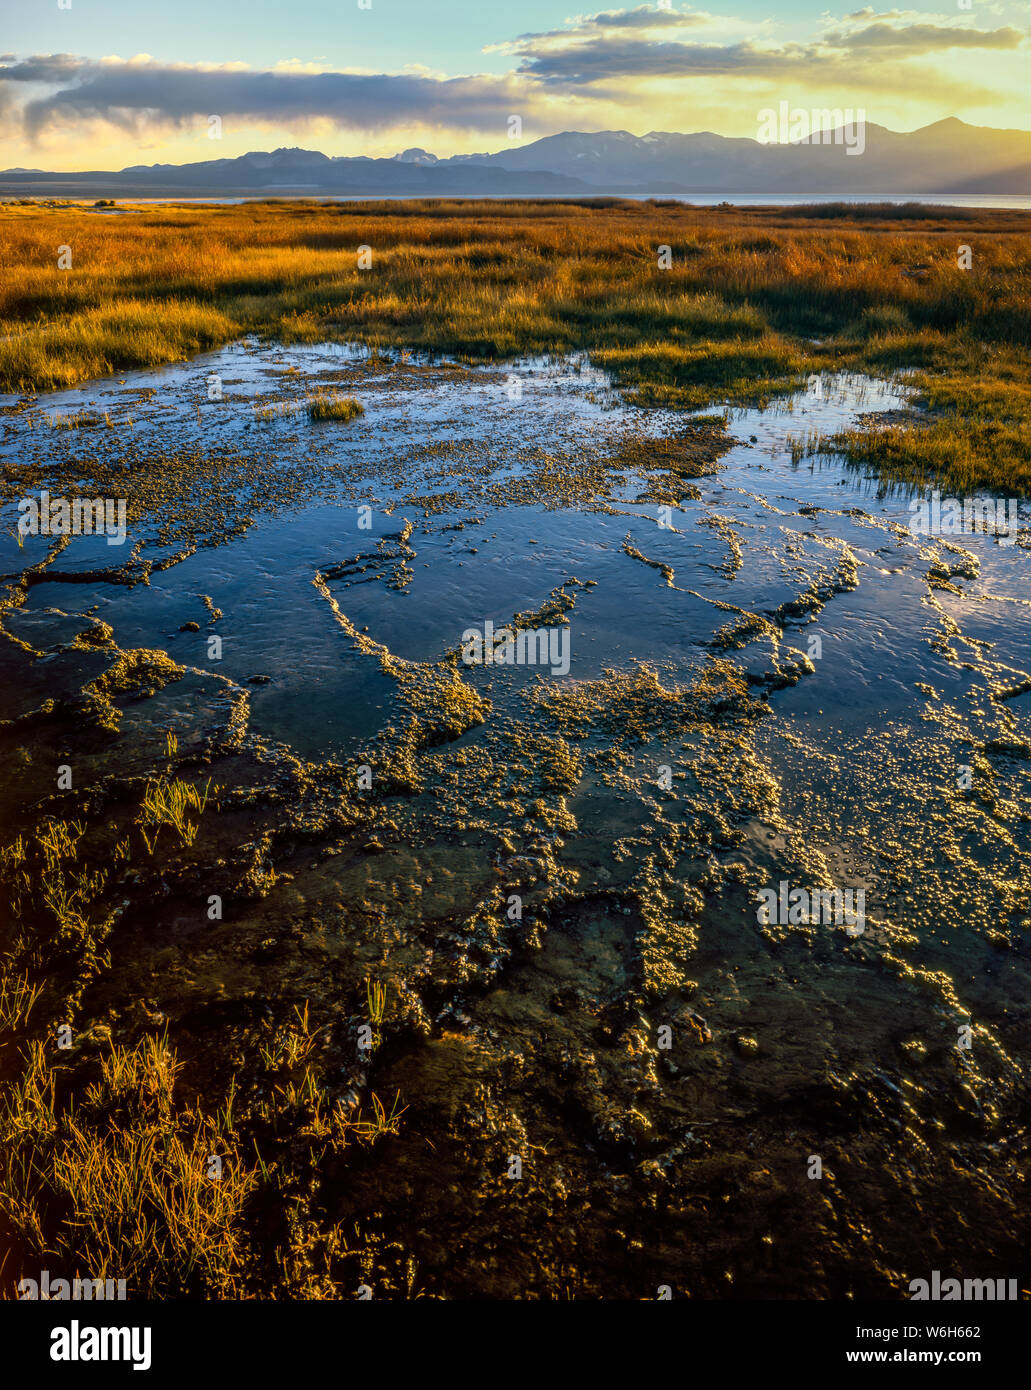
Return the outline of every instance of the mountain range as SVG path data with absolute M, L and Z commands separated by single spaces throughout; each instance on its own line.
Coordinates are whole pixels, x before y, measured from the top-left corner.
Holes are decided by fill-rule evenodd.
M 956 194 L 1031 195 L 1031 132 L 971 126 L 953 117 L 905 134 L 866 122 L 863 152 L 849 153 L 847 129 L 837 144 L 820 137 L 784 144 L 701 133 L 565 132 L 490 153 L 462 155 L 441 159 L 421 148 L 410 148 L 391 158 L 335 157 L 294 147 L 186 164 L 134 165 L 118 171 L 59 172 L 19 168 L 0 171 L 0 195 L 77 197 L 272 196 L 392 196 L 675 195 L 683 197 L 713 193 L 861 197 L 892 196 L 923 197 Z

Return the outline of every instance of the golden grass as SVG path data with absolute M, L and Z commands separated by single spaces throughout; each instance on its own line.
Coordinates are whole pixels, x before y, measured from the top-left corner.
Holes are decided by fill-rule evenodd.
M 917 488 L 941 485 L 959 496 L 999 488 L 1014 494 L 1031 494 L 1031 385 L 1025 364 L 1014 354 L 996 354 L 991 366 L 996 376 L 980 378 L 973 371 L 933 374 L 922 370 L 909 379 L 917 389 L 916 404 L 927 413 L 913 422 L 871 420 L 831 436 L 821 434 L 793 444 L 795 460 L 807 455 L 844 453 L 852 464 L 872 466 L 887 477 Z
M 54 390 L 123 369 L 156 365 L 184 358 L 232 339 L 239 331 L 236 324 L 220 312 L 198 304 L 166 300 L 158 301 L 120 300 L 103 309 L 92 308 L 55 322 L 36 322 L 0 344 L 0 379 L 10 384 L 10 389 Z
M 337 393 L 320 391 L 309 398 L 306 403 L 306 411 L 309 419 L 315 422 L 330 421 L 347 422 L 364 414 L 364 407 L 354 398 Z
M 296 413 L 298 407 L 292 402 L 280 402 L 254 406 L 254 420 L 266 422 L 287 417 Z
M 382 1024 L 384 1018 L 387 995 L 387 987 L 385 983 L 366 978 L 366 993 L 369 1019 L 372 1024 L 378 1026 Z
M 160 778 L 146 787 L 139 822 L 148 853 L 153 854 L 161 828 L 167 826 L 177 832 L 181 846 L 193 847 L 199 828 L 199 820 L 207 805 L 211 792 L 211 780 L 201 789 L 181 779 Z
M 59 415 L 51 416 L 48 422 L 51 428 L 58 429 L 72 429 L 94 427 L 103 424 L 108 428 L 114 428 L 109 413 L 105 412 L 103 416 L 98 416 L 85 411 L 79 411 L 72 414 L 63 416 Z
M 7 1081 L 0 1095 L 0 1228 L 9 1233 L 27 1270 L 45 1267 L 96 1280 L 125 1279 L 129 1298 L 203 1297 L 236 1299 L 257 1296 L 340 1297 L 340 1289 L 326 1273 L 316 1277 L 309 1268 L 313 1251 L 338 1257 L 347 1250 L 340 1229 L 329 1223 L 299 1225 L 293 1217 L 301 1193 L 312 1185 L 322 1155 L 330 1150 L 337 1161 L 353 1143 L 364 1149 L 397 1132 L 406 1109 L 397 1094 L 389 1106 L 372 1092 L 367 1110 L 332 1101 L 314 1068 L 323 1041 L 310 1022 L 307 1001 L 284 1026 L 268 1029 L 257 1059 L 276 1084 L 240 1108 L 235 1079 L 220 1105 L 180 1102 L 176 1093 L 182 1066 L 166 1039 L 148 1035 L 132 1046 L 114 1043 L 67 1053 L 53 1050 L 53 1021 L 30 1024 L 42 988 L 12 971 L 9 958 L 0 961 L 0 1056 Z M 10 1051 L 19 1053 L 19 1065 L 10 1067 Z
M 134 1298 L 190 1291 L 221 1297 L 241 1297 L 246 1244 L 242 1227 L 243 1206 L 257 1182 L 256 1172 L 243 1161 L 231 1129 L 193 1110 L 176 1111 L 172 1095 L 179 1066 L 166 1043 L 150 1036 L 133 1048 L 113 1047 L 101 1063 L 99 1078 L 85 1088 L 78 1106 L 58 1104 L 57 1071 L 41 1042 L 29 1045 L 24 1073 L 0 1100 L 0 1210 L 25 1244 L 95 1279 L 124 1279 Z
M 129 1297 L 341 1297 L 342 1262 L 353 1258 L 342 1232 L 314 1202 L 323 1154 L 335 1165 L 398 1131 L 405 1109 L 397 1095 L 389 1106 L 373 1091 L 362 1106 L 340 1097 L 339 1070 L 327 1057 L 331 1034 L 313 1024 L 307 1000 L 248 1040 L 242 1087 L 212 1083 L 210 1056 L 180 1063 L 166 1036 L 114 1041 L 103 1007 L 91 1027 L 88 1002 L 112 963 L 103 948 L 125 888 L 117 870 L 89 871 L 100 855 L 130 860 L 132 837 L 110 843 L 111 830 L 51 817 L 0 847 L 0 1233 L 8 1261 L 0 1297 L 10 1296 L 10 1277 L 47 1268 L 61 1277 L 125 1280 Z M 165 825 L 178 832 L 167 857 L 192 844 L 211 789 L 164 777 L 147 785 L 142 816 L 153 839 Z M 170 759 L 179 749 L 171 732 L 165 744 Z
M 109 963 L 103 948 L 113 920 L 112 910 L 103 903 L 109 877 L 105 869 L 92 870 L 79 860 L 79 846 L 86 829 L 82 823 L 48 820 L 31 836 L 20 836 L 0 851 L 0 941 L 8 954 L 0 974 L 20 978 L 27 968 L 34 976 L 71 967 L 77 982 L 67 998 L 72 1003 L 93 977 Z
M 252 332 L 292 343 L 335 339 L 454 355 L 472 361 L 585 349 L 639 404 L 696 407 L 723 400 L 758 401 L 799 386 L 810 372 L 839 368 L 887 373 L 908 366 L 951 379 L 950 423 L 964 447 L 951 451 L 922 431 L 905 444 L 862 444 L 872 461 L 910 476 L 949 467 L 959 476 L 1023 487 L 1023 460 L 1009 451 L 1028 423 L 1024 399 L 1031 376 L 1031 216 L 1015 212 L 908 209 L 710 209 L 608 200 L 604 204 L 435 202 L 382 204 L 255 203 L 232 207 L 142 206 L 133 218 L 102 220 L 70 205 L 0 207 L 0 389 L 45 390 L 131 367 L 173 360 Z M 57 246 L 73 249 L 73 269 L 57 269 Z M 357 246 L 373 247 L 372 268 L 358 268 Z M 972 269 L 958 266 L 961 245 L 973 249 Z M 672 267 L 660 268 L 662 246 L 671 248 Z

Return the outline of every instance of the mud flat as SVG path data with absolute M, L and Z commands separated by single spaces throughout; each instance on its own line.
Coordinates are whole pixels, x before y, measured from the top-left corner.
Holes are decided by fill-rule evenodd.
M 904 386 L 839 375 L 765 410 L 666 412 L 629 407 L 585 359 L 525 360 L 494 370 L 331 346 L 274 348 L 249 342 L 188 363 L 43 397 L 10 399 L 2 419 L 4 534 L 0 537 L 5 1008 L 6 1231 L 15 1266 L 46 1249 L 52 1271 L 123 1253 L 131 1234 L 110 1202 L 68 1177 L 71 1098 L 94 1149 L 162 1139 L 142 1205 L 158 1214 L 154 1250 L 129 1271 L 137 1296 L 348 1296 L 363 1282 L 379 1297 L 652 1298 L 664 1284 L 678 1297 L 898 1297 L 934 1268 L 1014 1276 L 1026 1249 L 1028 1144 L 1031 533 L 932 538 L 909 532 L 909 496 L 833 455 L 807 458 L 793 442 L 909 406 Z M 126 542 L 95 536 L 15 536 L 19 497 L 125 497 Z M 863 930 L 820 920 L 761 920 L 759 890 L 785 885 L 864 894 Z M 490 623 L 496 634 L 551 633 L 547 662 L 465 661 L 463 643 Z M 312 423 L 302 407 L 320 389 L 355 396 L 365 413 L 345 423 Z M 168 1211 L 187 1193 L 207 1257 L 177 1259 Z M 217 1149 L 224 1185 L 197 1186 L 197 1164 Z

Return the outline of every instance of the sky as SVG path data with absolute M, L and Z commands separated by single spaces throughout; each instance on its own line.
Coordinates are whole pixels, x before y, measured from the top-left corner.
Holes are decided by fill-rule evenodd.
M 785 13 L 757 0 L 733 0 L 711 11 L 671 0 L 624 8 L 577 10 L 564 0 L 304 0 L 175 0 L 171 3 L 112 0 L 37 0 L 8 8 L 0 32 L 0 168 L 95 169 L 220 158 L 290 145 L 321 150 L 328 155 L 388 155 L 418 145 L 440 156 L 507 147 L 563 130 L 698 131 L 757 138 L 762 112 L 786 100 L 792 109 L 856 111 L 871 123 L 905 131 L 954 115 L 974 125 L 1031 130 L 1027 77 L 1031 44 L 1031 0 L 954 0 L 953 7 L 830 9 L 802 0 Z

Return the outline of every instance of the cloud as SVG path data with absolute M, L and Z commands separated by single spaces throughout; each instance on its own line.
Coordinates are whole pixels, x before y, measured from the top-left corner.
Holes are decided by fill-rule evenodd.
M 36 55 L 21 61 L 14 55 L 6 55 L 0 68 L 0 81 L 21 82 L 59 83 L 72 80 L 83 65 L 83 60 L 71 54 Z
M 672 31 L 655 38 L 649 35 L 659 14 L 668 14 L 671 31 L 712 24 L 713 17 L 703 12 L 667 13 L 643 8 L 631 11 L 607 12 L 569 22 L 564 29 L 526 35 L 499 47 L 519 60 L 518 73 L 548 84 L 579 88 L 624 79 L 666 78 L 723 75 L 773 78 L 804 71 L 811 82 L 856 78 L 856 58 L 873 64 L 886 58 L 901 60 L 953 49 L 1015 50 L 1026 40 L 1026 32 L 1010 27 L 989 30 L 960 25 L 929 23 L 913 12 L 895 10 L 879 13 L 869 8 L 852 13 L 836 27 L 804 43 L 757 42 L 751 38 L 731 43 L 681 39 Z M 897 70 L 890 80 L 900 81 Z
M 518 59 L 518 75 L 568 89 L 591 88 L 599 83 L 699 76 L 746 76 L 772 79 L 805 74 L 809 83 L 855 81 L 857 60 L 867 62 L 861 75 L 876 87 L 906 82 L 900 69 L 878 75 L 874 65 L 889 60 L 901 61 L 954 49 L 1015 50 L 1028 34 L 1015 28 L 977 29 L 963 22 L 935 24 L 913 11 L 861 9 L 806 43 L 758 42 L 753 37 L 731 42 L 700 42 L 690 31 L 701 26 L 736 29 L 736 21 L 717 21 L 703 11 L 658 11 L 643 6 L 637 10 L 611 11 L 571 20 L 564 28 L 526 35 L 496 47 Z M 658 33 L 660 14 L 667 29 Z
M 49 127 L 89 120 L 104 120 L 124 128 L 144 120 L 179 125 L 210 115 L 290 125 L 327 117 L 344 130 L 379 130 L 414 120 L 426 125 L 502 128 L 513 109 L 526 114 L 526 88 L 510 76 L 472 76 L 441 79 L 414 74 L 378 74 L 298 71 L 291 67 L 259 72 L 236 64 L 220 66 L 168 65 L 146 58 L 94 61 L 53 54 L 0 68 L 0 83 L 57 84 L 58 90 L 28 100 L 23 107 L 25 130 L 34 138 Z
M 758 92 L 789 84 L 796 93 L 834 90 L 886 94 L 880 110 L 922 100 L 938 108 L 975 100 L 988 106 L 1001 99 L 991 86 L 974 87 L 967 55 L 978 50 L 999 55 L 1000 72 L 1026 42 L 1026 33 L 1014 27 L 978 28 L 968 21 L 906 10 L 859 9 L 840 19 L 826 14 L 804 41 L 775 40 L 769 26 L 692 9 L 666 10 L 646 5 L 579 16 L 557 29 L 523 35 L 490 48 L 511 58 L 508 73 L 453 76 L 410 64 L 399 72 L 329 71 L 318 61 L 289 58 L 262 72 L 241 63 L 165 63 L 147 54 L 89 59 L 65 53 L 0 58 L 0 113 L 4 126 L 35 142 L 51 131 L 76 131 L 81 142 L 98 122 L 131 134 L 137 144 L 159 131 L 182 131 L 214 114 L 238 127 L 316 128 L 346 133 L 352 146 L 412 126 L 439 132 L 502 132 L 514 113 L 544 133 L 627 110 L 640 112 L 688 95 L 732 116 L 749 106 Z
M 639 43 L 605 38 L 564 48 L 538 50 L 527 48 L 521 49 L 519 74 L 548 83 L 591 84 L 614 79 L 735 75 L 775 76 L 789 70 L 796 70 L 811 62 L 811 51 L 800 45 L 785 45 L 778 49 L 763 48 L 747 41 L 733 44 Z
M 569 39 L 571 35 L 589 35 L 624 29 L 647 31 L 676 28 L 693 28 L 710 23 L 713 16 L 703 11 L 658 10 L 652 5 L 643 5 L 631 10 L 606 11 L 590 16 L 580 16 L 567 22 L 565 27 L 545 32 L 525 34 L 511 42 L 491 46 L 494 52 L 529 41 L 543 42 L 549 39 Z
M 838 46 L 854 52 L 861 49 L 882 50 L 889 49 L 914 55 L 955 48 L 1014 49 L 1020 46 L 1026 36 L 1024 32 L 1011 27 L 988 30 L 921 24 L 898 27 L 884 23 L 875 23 L 859 31 L 837 32 L 823 35 L 822 43 L 831 46 Z
M 575 45 L 587 47 L 594 43 L 621 42 L 630 46 L 653 47 L 672 31 L 696 30 L 712 24 L 714 16 L 702 11 L 657 10 L 653 5 L 645 5 L 632 10 L 608 11 L 567 21 L 564 27 L 540 32 L 525 33 L 513 39 L 486 46 L 483 52 L 516 55 L 542 54 L 552 50 L 563 52 Z
M 706 22 L 711 18 L 706 12 L 658 10 L 652 5 L 643 5 L 631 10 L 607 11 L 591 16 L 581 17 L 572 22 L 578 27 L 604 29 L 622 27 L 648 29 L 666 26 L 688 26 Z

